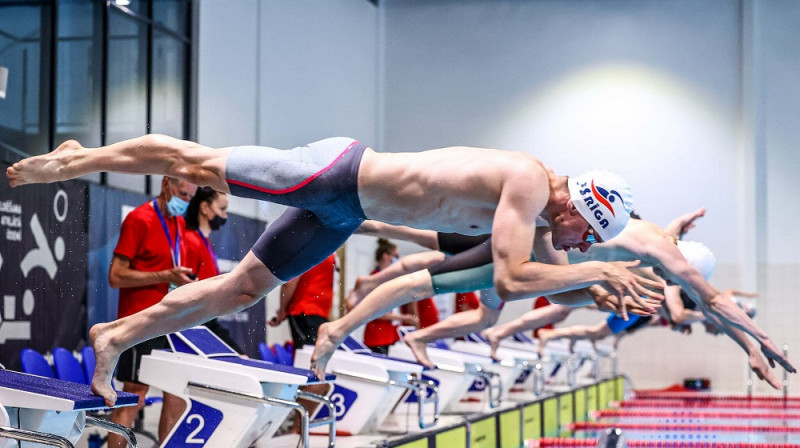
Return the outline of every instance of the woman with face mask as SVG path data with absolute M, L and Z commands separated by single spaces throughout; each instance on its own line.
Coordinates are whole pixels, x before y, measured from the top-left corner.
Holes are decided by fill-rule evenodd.
M 221 274 L 220 273 L 216 254 L 209 239 L 212 231 L 217 230 L 226 223 L 227 219 L 228 198 L 226 194 L 218 192 L 208 187 L 199 187 L 187 207 L 185 216 L 186 226 L 186 239 L 187 262 L 193 269 L 198 281 Z M 239 353 L 244 352 L 231 337 L 228 331 L 218 323 L 216 318 L 203 324 Z

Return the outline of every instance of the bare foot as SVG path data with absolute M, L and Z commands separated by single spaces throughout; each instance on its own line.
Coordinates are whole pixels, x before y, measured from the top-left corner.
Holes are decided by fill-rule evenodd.
M 11 187 L 35 183 L 47 183 L 64 180 L 72 178 L 62 171 L 68 165 L 67 160 L 68 156 L 79 150 L 83 149 L 79 142 L 73 140 L 68 140 L 62 144 L 52 152 L 48 154 L 27 158 L 20 161 L 7 168 L 7 176 Z
M 332 323 L 328 322 L 321 325 L 318 330 L 317 339 L 314 350 L 311 357 L 310 366 L 319 380 L 324 381 L 326 372 L 326 367 L 328 362 L 344 338 L 336 334 L 332 327 Z
M 489 343 L 491 348 L 490 353 L 490 357 L 494 359 L 498 359 L 496 353 L 499 347 L 501 340 L 491 327 L 484 332 L 484 335 Z
M 408 334 L 404 338 L 404 342 L 408 345 L 418 362 L 423 365 L 430 369 L 435 369 L 436 365 L 430 360 L 427 354 L 427 347 L 425 342 L 420 341 L 415 337 L 413 332 Z
M 110 324 L 96 324 L 90 330 L 90 337 L 95 354 L 96 360 L 96 364 L 91 386 L 92 391 L 97 395 L 103 397 L 106 405 L 110 407 L 114 405 L 117 399 L 117 394 L 112 385 L 112 376 L 121 352 L 118 347 L 111 343 L 108 331 Z
M 544 356 L 543 355 L 544 348 L 549 341 L 552 337 L 553 330 L 545 329 L 539 329 L 538 335 L 539 343 L 537 351 L 540 357 Z

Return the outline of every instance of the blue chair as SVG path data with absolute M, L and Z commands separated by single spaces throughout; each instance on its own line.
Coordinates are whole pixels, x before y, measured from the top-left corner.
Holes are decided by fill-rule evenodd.
M 57 378 L 62 380 L 84 384 L 90 384 L 87 380 L 82 366 L 72 353 L 72 352 L 61 347 L 56 347 L 53 351 L 53 361 L 55 373 Z
M 291 353 L 282 345 L 278 344 L 274 344 L 273 349 L 280 364 L 291 366 L 293 365 L 293 358 Z
M 24 373 L 36 375 L 49 378 L 55 378 L 53 371 L 48 362 L 42 354 L 35 350 L 26 348 L 21 351 L 20 353 L 22 369 Z
M 94 350 L 91 346 L 85 346 L 81 349 L 82 361 L 82 367 L 83 371 L 88 383 L 91 383 L 95 369 L 96 361 Z
M 278 359 L 266 343 L 260 342 L 258 346 L 261 359 L 264 361 L 275 363 L 279 363 Z

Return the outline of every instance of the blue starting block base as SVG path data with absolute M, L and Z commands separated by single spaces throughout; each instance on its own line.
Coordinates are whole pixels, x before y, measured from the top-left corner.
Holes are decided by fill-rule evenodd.
M 130 445 L 135 446 L 135 438 L 130 430 L 106 421 L 85 416 L 87 411 L 108 409 L 102 398 L 92 393 L 89 385 L 48 378 L 6 370 L 0 370 L 0 414 L 5 420 L 0 423 L 0 446 L 5 438 L 39 443 L 52 446 L 71 447 L 80 437 L 86 425 L 97 426 L 110 431 L 119 433 L 128 440 Z M 114 407 L 131 406 L 137 404 L 138 396 L 127 392 L 118 391 L 118 400 Z

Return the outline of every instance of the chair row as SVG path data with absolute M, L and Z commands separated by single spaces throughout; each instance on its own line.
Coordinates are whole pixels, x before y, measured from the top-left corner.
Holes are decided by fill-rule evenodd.
M 81 348 L 81 360 L 76 359 L 72 352 L 62 347 L 56 347 L 53 351 L 53 363 L 52 367 L 44 355 L 35 350 L 27 348 L 22 350 L 21 355 L 21 363 L 23 372 L 48 378 L 54 378 L 82 384 L 90 384 L 93 374 L 95 366 L 95 357 L 94 350 L 89 346 Z
M 292 366 L 294 362 L 293 355 L 293 347 L 291 342 L 287 342 L 285 345 L 273 344 L 271 347 L 262 341 L 259 345 L 259 353 L 262 360 L 278 364 Z

